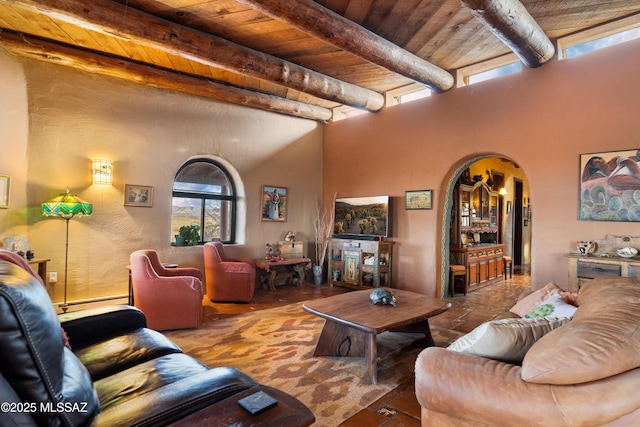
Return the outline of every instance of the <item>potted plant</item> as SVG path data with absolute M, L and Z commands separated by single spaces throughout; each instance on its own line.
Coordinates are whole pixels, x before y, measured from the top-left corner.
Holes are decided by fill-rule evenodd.
M 200 241 L 200 232 L 199 234 L 200 227 L 196 225 L 186 225 L 180 227 L 179 232 L 179 236 L 184 239 L 184 244 L 188 246 L 193 246 L 197 245 Z

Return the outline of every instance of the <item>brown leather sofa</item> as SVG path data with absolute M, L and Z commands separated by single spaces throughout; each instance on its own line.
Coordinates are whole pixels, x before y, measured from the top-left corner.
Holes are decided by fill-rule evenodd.
M 44 286 L 29 272 L 14 263 L 0 260 L 0 402 L 3 406 L 0 415 L 0 425 L 43 426 L 162 426 L 202 413 L 217 416 L 216 406 L 230 407 L 229 400 L 263 387 L 241 371 L 227 367 L 209 368 L 188 355 L 162 334 L 147 328 L 143 312 L 131 306 L 114 306 L 71 312 L 57 316 Z M 309 425 L 313 420 L 313 414 L 293 397 L 287 396 L 301 407 L 296 425 Z M 65 346 L 65 334 L 69 339 Z
M 423 350 L 416 361 L 416 395 L 421 407 L 421 426 L 585 426 L 640 426 L 640 397 L 636 391 L 640 382 L 640 283 L 626 278 L 598 278 L 583 286 L 576 301 L 578 308 L 570 321 L 539 338 L 527 351 L 521 364 L 512 364 L 477 356 L 435 347 Z

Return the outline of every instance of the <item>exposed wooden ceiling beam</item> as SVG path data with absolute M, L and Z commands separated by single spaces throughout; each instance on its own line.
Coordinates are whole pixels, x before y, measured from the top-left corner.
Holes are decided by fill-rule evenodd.
M 526 66 L 533 68 L 540 66 L 553 57 L 555 49 L 553 44 L 519 0 L 461 0 L 472 12 L 474 16 L 486 26 L 512 50 Z
M 454 78 L 450 73 L 405 50 L 372 32 L 311 0 L 234 0 L 273 18 L 293 26 L 306 33 L 341 49 L 347 51 L 381 67 L 409 78 L 428 87 L 437 92 L 443 92 L 452 88 L 454 83 Z
M 13 54 L 29 58 L 67 66 L 87 72 L 100 74 L 154 87 L 182 92 L 289 115 L 321 121 L 329 121 L 332 117 L 332 112 L 328 109 L 219 83 L 209 80 L 168 71 L 118 58 L 98 54 L 34 38 L 3 31 L 0 35 L 0 42 L 6 50 Z
M 133 43 L 142 46 L 161 50 L 169 54 L 210 66 L 272 82 L 327 100 L 371 111 L 379 111 L 384 105 L 384 96 L 378 93 L 319 73 L 270 55 L 237 44 L 224 39 L 165 20 L 110 0 L 93 0 L 89 2 L 82 0 L 10 0 L 12 5 L 29 8 L 35 12 L 55 20 L 62 20 L 85 29 L 120 38 L 123 43 Z

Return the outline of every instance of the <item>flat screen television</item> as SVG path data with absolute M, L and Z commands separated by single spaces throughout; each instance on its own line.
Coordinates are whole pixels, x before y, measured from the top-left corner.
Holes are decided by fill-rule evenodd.
M 335 204 L 334 237 L 339 238 L 346 238 L 376 240 L 383 238 L 389 237 L 389 196 L 373 196 L 371 197 L 352 197 L 336 198 Z

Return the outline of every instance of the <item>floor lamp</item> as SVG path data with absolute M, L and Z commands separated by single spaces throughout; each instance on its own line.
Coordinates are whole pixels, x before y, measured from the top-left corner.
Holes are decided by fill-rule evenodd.
M 68 309 L 67 301 L 67 282 L 68 260 L 69 238 L 69 222 L 73 217 L 86 215 L 88 216 L 92 214 L 92 204 L 81 199 L 75 195 L 69 193 L 67 188 L 66 193 L 52 199 L 42 204 L 42 215 L 47 216 L 59 217 L 66 220 L 66 235 L 65 258 L 64 283 L 64 300 L 60 307 L 64 313 Z

